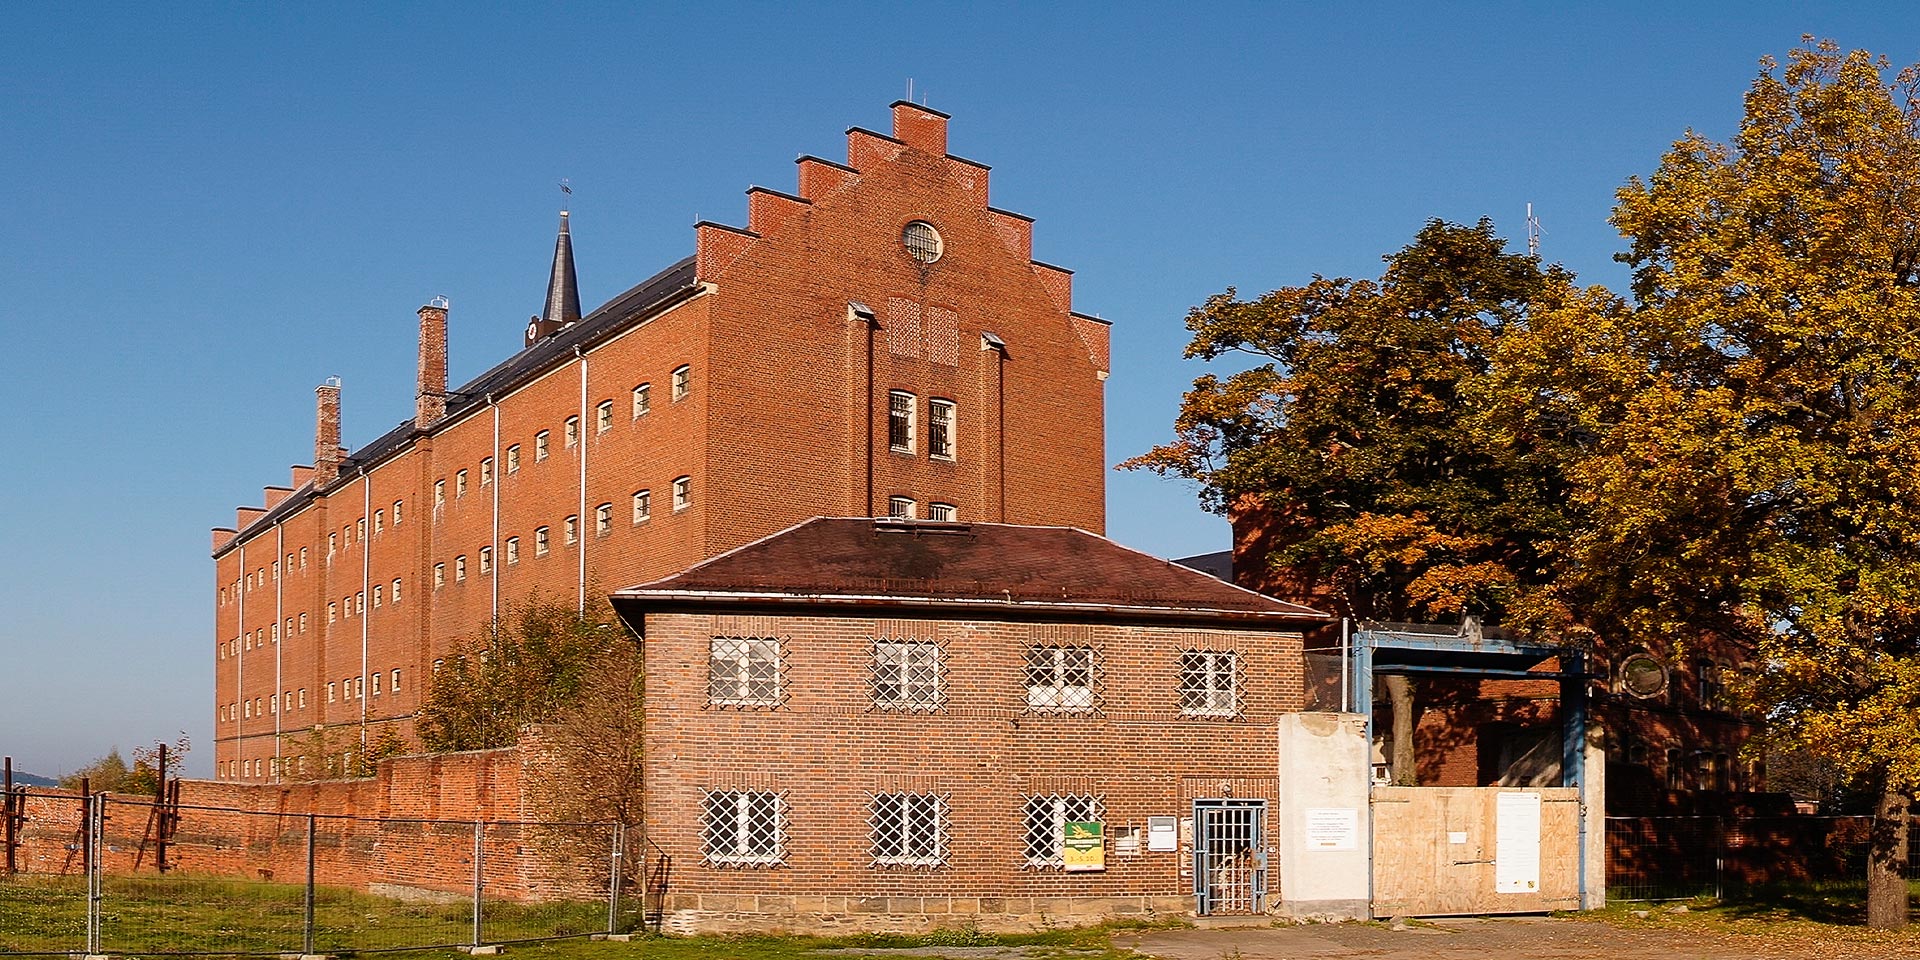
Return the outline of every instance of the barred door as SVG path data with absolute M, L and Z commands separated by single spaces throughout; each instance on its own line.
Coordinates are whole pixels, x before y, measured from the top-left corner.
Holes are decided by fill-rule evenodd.
M 1267 856 L 1262 833 L 1266 800 L 1215 799 L 1194 801 L 1194 876 L 1197 914 L 1258 913 L 1264 910 Z

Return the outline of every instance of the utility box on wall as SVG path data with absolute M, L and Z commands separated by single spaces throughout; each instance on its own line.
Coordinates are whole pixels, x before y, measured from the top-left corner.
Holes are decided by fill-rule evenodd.
M 1369 917 L 1369 748 L 1364 715 L 1348 713 L 1306 712 L 1282 716 L 1278 726 L 1278 794 L 1275 817 L 1276 831 L 1273 846 L 1278 855 L 1275 910 L 1300 919 L 1365 919 Z

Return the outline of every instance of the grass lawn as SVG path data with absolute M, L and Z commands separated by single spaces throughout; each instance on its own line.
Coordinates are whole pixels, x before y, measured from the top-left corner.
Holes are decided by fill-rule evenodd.
M 174 874 L 163 877 L 103 877 L 100 935 L 104 952 L 122 958 L 185 953 L 276 954 L 303 949 L 304 889 L 300 885 Z M 1136 955 L 1112 945 L 1113 933 L 1142 928 L 1141 924 L 1119 924 L 996 936 L 962 928 L 915 936 L 866 934 L 832 938 L 776 936 L 636 937 L 630 943 L 574 939 L 518 943 L 511 953 L 534 960 L 691 960 L 698 958 L 760 959 L 860 957 L 865 951 L 939 946 L 1020 948 L 1025 957 L 1118 960 Z M 472 942 L 472 919 L 468 901 L 414 902 L 373 896 L 341 888 L 316 888 L 315 949 L 335 956 Z M 80 953 L 86 946 L 86 886 L 83 878 L 28 876 L 0 882 L 0 953 Z M 497 943 L 604 932 L 607 920 L 605 903 L 523 904 L 487 901 L 483 913 L 482 942 Z M 445 948 L 408 950 L 412 957 L 451 958 L 465 955 Z
M 1905 945 L 1920 954 L 1920 909 L 1910 915 L 1915 926 L 1900 932 L 1875 931 L 1865 928 L 1865 881 L 1824 882 L 1742 890 L 1721 901 L 1706 899 L 1673 902 L 1613 903 L 1598 915 L 1610 923 L 1628 928 L 1680 926 L 1710 934 L 1760 937 L 1776 942 L 1839 943 Z M 1916 908 L 1920 907 L 1920 882 L 1909 882 L 1909 895 Z M 1671 912 L 1675 906 L 1685 906 L 1685 913 Z M 1648 913 L 1645 918 L 1634 916 L 1638 912 Z

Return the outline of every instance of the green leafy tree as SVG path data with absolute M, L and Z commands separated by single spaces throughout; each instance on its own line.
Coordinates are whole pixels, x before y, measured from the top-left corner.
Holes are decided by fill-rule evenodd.
M 1184 398 L 1174 440 L 1124 464 L 1199 481 L 1204 505 L 1259 528 L 1279 573 L 1260 577 L 1328 591 L 1343 612 L 1369 619 L 1436 621 L 1472 614 L 1554 619 L 1547 548 L 1563 536 L 1568 523 L 1563 468 L 1567 453 L 1536 430 L 1517 430 L 1484 416 L 1491 364 L 1505 336 L 1525 326 L 1532 304 L 1569 294 L 1570 276 L 1508 251 L 1488 220 L 1470 227 L 1433 220 L 1405 248 L 1385 258 L 1386 270 L 1377 281 L 1319 278 L 1244 302 L 1231 287 L 1190 312 L 1188 359 L 1251 358 L 1255 364 L 1234 374 L 1201 376 Z M 1391 677 L 1396 778 L 1412 782 L 1414 699 L 1406 677 Z
M 123 791 L 131 770 L 116 746 L 103 756 L 59 779 L 59 784 L 63 789 L 78 790 L 84 781 L 90 790 L 106 792 Z
M 1590 517 L 1571 543 L 1566 589 L 1583 591 L 1625 633 L 1643 638 L 1712 635 L 1754 645 L 1759 668 L 1736 685 L 1737 694 L 1768 713 L 1772 740 L 1850 779 L 1875 798 L 1876 824 L 1870 853 L 1868 923 L 1886 929 L 1907 923 L 1906 824 L 1920 776 L 1920 111 L 1914 67 L 1889 78 L 1887 63 L 1867 53 L 1808 43 L 1781 65 L 1767 60 L 1748 93 L 1739 134 L 1726 144 L 1690 132 L 1667 153 L 1652 176 L 1623 187 L 1613 220 L 1629 241 L 1635 303 L 1629 311 L 1590 300 L 1538 316 L 1526 343 L 1514 344 L 1512 376 L 1545 405 L 1561 405 L 1598 431 L 1593 449 L 1574 471 L 1575 499 Z

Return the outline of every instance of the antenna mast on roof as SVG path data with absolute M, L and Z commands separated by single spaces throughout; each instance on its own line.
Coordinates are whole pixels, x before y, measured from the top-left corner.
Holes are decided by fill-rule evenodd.
M 1530 201 L 1526 206 L 1527 245 L 1529 256 L 1538 257 L 1541 232 L 1539 219 L 1534 212 L 1533 205 Z

